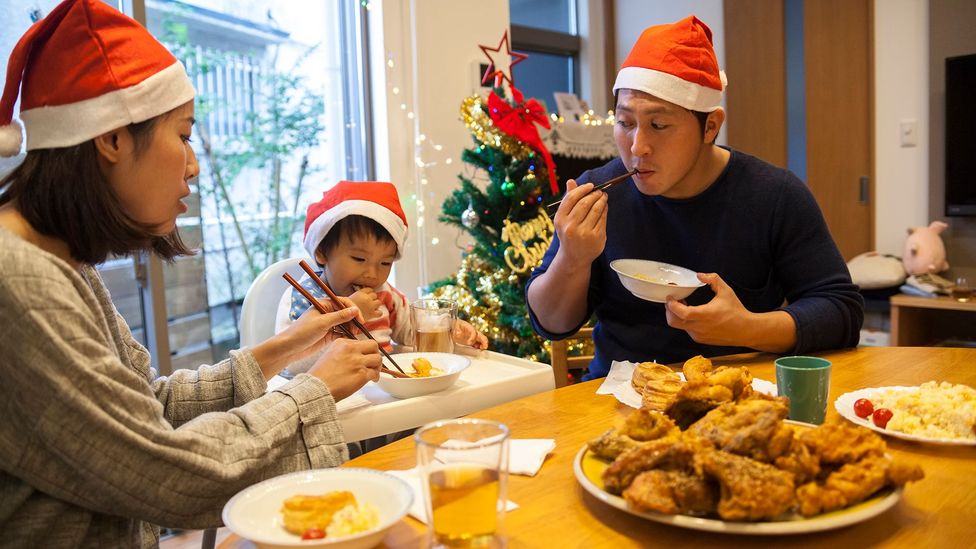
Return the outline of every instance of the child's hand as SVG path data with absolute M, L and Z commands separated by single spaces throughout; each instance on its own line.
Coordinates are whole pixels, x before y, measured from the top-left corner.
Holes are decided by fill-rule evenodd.
M 460 344 L 470 346 L 480 350 L 485 350 L 488 346 L 488 341 L 486 336 L 478 331 L 469 323 L 463 320 L 457 319 L 455 323 L 453 338 L 454 342 Z
M 374 290 L 372 288 L 364 287 L 353 293 L 349 298 L 360 310 L 365 320 L 376 318 L 382 315 L 381 308 L 382 304 Z

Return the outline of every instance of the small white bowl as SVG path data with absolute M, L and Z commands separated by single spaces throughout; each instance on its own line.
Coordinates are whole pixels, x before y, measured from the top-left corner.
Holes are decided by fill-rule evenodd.
M 413 492 L 406 482 L 387 473 L 369 469 L 336 468 L 296 472 L 269 479 L 246 488 L 229 500 L 223 509 L 222 518 L 225 525 L 236 534 L 263 549 L 314 547 L 333 549 L 367 549 L 379 545 L 390 528 L 405 516 L 413 500 Z M 380 523 L 372 529 L 357 534 L 330 539 L 302 540 L 284 528 L 280 509 L 287 498 L 297 495 L 319 495 L 338 490 L 351 491 L 359 504 L 367 503 L 377 507 Z
M 695 272 L 685 268 L 655 261 L 634 259 L 619 259 L 611 262 L 610 267 L 617 273 L 622 285 L 630 291 L 635 296 L 648 301 L 664 303 L 668 296 L 678 299 L 683 299 L 705 284 L 699 281 Z
M 411 352 L 391 355 L 407 374 L 412 372 L 412 361 L 417 358 L 424 358 L 430 361 L 433 367 L 443 370 L 444 374 L 429 377 L 413 378 L 395 378 L 386 374 L 381 374 L 376 384 L 391 396 L 402 399 L 438 392 L 451 387 L 458 379 L 462 371 L 470 365 L 470 359 L 460 355 L 446 353 L 426 352 Z M 388 368 L 393 365 L 385 364 Z

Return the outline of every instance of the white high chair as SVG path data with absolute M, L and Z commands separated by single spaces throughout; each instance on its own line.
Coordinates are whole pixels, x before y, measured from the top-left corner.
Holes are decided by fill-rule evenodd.
M 261 342 L 274 335 L 275 321 L 279 303 L 285 290 L 291 287 L 282 275 L 287 272 L 292 275 L 296 280 L 300 280 L 304 272 L 299 265 L 302 258 L 288 258 L 272 264 L 259 274 L 252 283 L 245 296 L 241 310 L 239 323 L 240 333 L 240 347 L 245 347 L 254 345 Z

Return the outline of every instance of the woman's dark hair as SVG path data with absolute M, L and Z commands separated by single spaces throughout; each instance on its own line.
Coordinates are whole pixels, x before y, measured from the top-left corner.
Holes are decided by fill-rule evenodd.
M 340 240 L 344 237 L 351 239 L 355 236 L 372 236 L 378 241 L 384 243 L 391 242 L 395 244 L 396 240 L 392 236 L 381 224 L 370 218 L 360 215 L 350 215 L 337 221 L 318 245 L 316 251 L 327 257 L 339 244 Z
M 110 254 L 124 255 L 149 249 L 166 260 L 193 253 L 182 241 L 176 229 L 164 236 L 154 235 L 152 226 L 138 222 L 123 212 L 117 196 L 99 168 L 97 151 L 93 139 L 75 146 L 29 151 L 23 163 L 0 181 L 0 205 L 12 202 L 34 229 L 45 235 L 57 238 L 67 243 L 72 257 L 81 262 L 94 265 L 105 261 Z M 133 138 L 136 157 L 145 152 L 151 142 L 156 123 L 169 113 L 138 123 L 130 124 L 127 128 Z

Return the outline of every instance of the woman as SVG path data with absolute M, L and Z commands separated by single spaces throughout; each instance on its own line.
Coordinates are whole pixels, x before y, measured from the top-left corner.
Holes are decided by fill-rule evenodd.
M 355 306 L 323 315 L 311 310 L 289 329 L 254 347 L 234 352 L 222 363 L 158 378 L 145 348 L 133 339 L 94 267 L 108 256 L 149 250 L 166 259 L 189 253 L 176 231 L 176 217 L 186 210 L 187 182 L 199 173 L 189 141 L 193 119 L 193 90 L 182 66 L 137 23 L 98 0 L 66 0 L 28 31 L 14 49 L 0 108 L 0 154 L 11 156 L 20 149 L 20 130 L 11 119 L 19 88 L 28 153 L 24 162 L 0 183 L 0 429 L 0 539 L 15 546 L 153 546 L 159 543 L 157 525 L 193 528 L 215 526 L 224 501 L 245 486 L 287 471 L 334 466 L 348 458 L 334 403 L 377 377 L 381 360 L 374 341 L 331 340 L 331 328 L 359 314 Z M 265 381 L 291 362 L 326 349 L 308 372 L 267 395 Z

